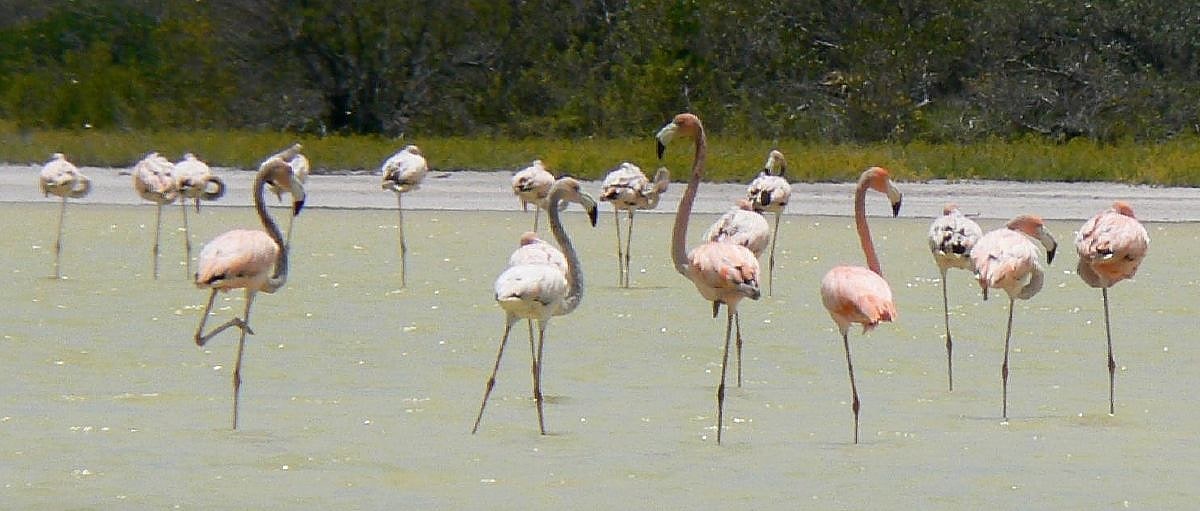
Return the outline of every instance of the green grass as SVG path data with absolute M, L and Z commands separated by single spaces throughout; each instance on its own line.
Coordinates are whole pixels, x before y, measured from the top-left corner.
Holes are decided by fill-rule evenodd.
M 211 164 L 251 169 L 267 156 L 297 141 L 303 143 L 316 171 L 378 169 L 382 161 L 406 143 L 418 143 L 435 170 L 515 170 L 540 157 L 553 172 L 595 179 L 623 160 L 633 161 L 649 173 L 656 167 L 652 126 L 644 137 L 607 139 L 505 139 L 438 137 L 422 139 L 394 140 L 376 136 L 316 136 L 244 131 L 140 132 L 105 132 L 89 130 L 22 131 L 0 121 L 0 161 L 15 163 L 41 163 L 53 152 L 62 152 L 79 165 L 129 167 L 149 151 L 157 151 L 175 160 L 185 152 L 195 152 Z M 843 181 L 853 179 L 862 169 L 875 164 L 888 167 L 899 180 L 958 179 L 987 179 L 1029 181 L 1108 181 L 1177 186 L 1200 186 L 1200 138 L 1188 137 L 1161 143 L 1121 142 L 1107 145 L 1080 140 L 1057 144 L 1035 138 L 1012 141 L 999 140 L 969 144 L 826 144 L 796 141 L 769 141 L 725 138 L 715 135 L 709 139 L 710 150 L 706 178 L 712 181 L 746 181 L 758 173 L 770 148 L 778 148 L 788 156 L 788 176 L 794 181 Z M 665 163 L 678 181 L 687 171 L 693 154 L 688 142 L 678 142 L 668 149 Z

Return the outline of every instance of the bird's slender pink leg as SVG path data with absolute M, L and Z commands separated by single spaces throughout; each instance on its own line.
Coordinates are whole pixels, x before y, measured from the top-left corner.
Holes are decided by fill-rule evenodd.
M 543 404 L 543 397 L 541 389 L 541 380 L 542 358 L 544 343 L 544 335 L 547 321 L 543 320 L 539 320 L 539 333 L 536 354 L 533 364 L 533 396 L 536 404 L 539 427 L 540 434 L 545 435 Z
M 496 376 L 503 352 L 509 336 L 510 331 L 513 325 L 518 319 L 515 315 L 509 314 L 506 318 L 505 326 L 496 359 L 490 376 L 485 385 L 485 392 L 476 418 L 472 430 L 472 434 L 475 434 L 480 423 L 486 404 L 495 384 Z
M 1109 305 L 1107 288 L 1101 288 L 1103 298 L 1107 344 L 1108 360 L 1108 369 L 1110 377 L 1110 415 L 1115 414 L 1115 405 L 1114 401 L 1115 385 L 1115 370 L 1116 366 L 1113 354 L 1111 332 L 1110 326 Z
M 778 230 L 781 216 L 781 212 L 776 212 L 773 232 L 771 238 L 771 248 L 769 257 L 768 276 L 768 296 L 773 296 L 773 271 L 775 264 L 776 241 L 778 236 Z
M 401 204 L 401 194 L 397 192 L 398 206 L 398 227 L 400 239 L 401 259 L 401 286 L 402 288 L 406 287 L 407 271 L 407 248 L 406 239 L 404 231 L 403 212 Z
M 58 224 L 58 231 L 55 246 L 55 257 L 54 266 L 56 279 L 61 279 L 60 259 L 61 257 L 64 222 L 67 201 L 67 197 L 63 195 L 60 208 L 60 216 Z
M 733 307 L 727 307 L 727 323 L 722 363 L 720 379 L 717 391 L 717 405 L 718 409 L 717 414 L 717 440 L 718 446 L 721 442 L 723 423 L 723 405 L 725 393 L 725 384 L 729 353 L 732 325 L 735 314 Z
M 538 224 L 541 208 L 540 210 L 540 205 L 536 204 L 535 205 L 534 219 L 533 228 L 533 232 L 537 232 L 538 228 Z
M 630 287 L 630 263 L 631 259 L 630 252 L 634 215 L 634 209 L 631 208 L 628 213 L 628 222 L 624 258 L 623 281 L 623 286 L 627 288 Z
M 208 340 L 230 327 L 236 326 L 251 334 L 255 334 L 241 318 L 236 317 L 217 327 L 212 331 L 207 334 L 202 334 L 205 325 L 218 290 L 214 288 L 211 293 L 199 325 L 195 334 L 194 339 L 198 346 L 204 346 Z
M 852 392 L 852 409 L 854 416 L 854 443 L 857 444 L 859 440 L 859 424 L 860 402 L 859 396 L 857 391 L 856 384 L 848 341 L 848 328 L 843 327 L 841 332 L 845 351 Z
M 624 285 L 624 274 L 625 272 L 623 260 L 620 219 L 619 218 L 619 210 L 614 207 L 614 217 L 617 245 L 618 277 L 618 286 L 623 287 Z
M 181 201 L 180 203 L 183 216 L 183 224 L 185 231 L 185 276 L 191 276 L 190 265 L 191 244 L 190 241 L 190 229 L 188 219 L 187 206 L 185 202 Z
M 953 347 L 949 322 L 948 301 L 947 280 L 946 282 L 947 270 L 941 267 L 941 281 L 943 294 L 944 314 L 946 337 L 946 342 L 947 362 L 949 386 L 949 390 L 953 392 L 952 361 L 952 351 Z
M 162 204 L 158 202 L 156 210 L 156 227 L 153 246 L 152 248 L 153 278 L 157 280 L 159 272 L 158 270 L 159 248 L 159 243 L 161 227 L 161 214 Z
M 735 327 L 737 368 L 736 372 L 737 378 L 737 385 L 740 389 L 742 385 L 742 337 L 740 331 L 740 311 L 734 314 L 734 319 Z
M 1009 374 L 1009 349 L 1013 318 L 1013 308 L 1015 304 L 1014 300 L 1010 297 L 1009 312 L 1005 341 L 1005 349 L 1002 367 L 1002 394 L 1003 398 L 1002 415 L 1005 420 L 1007 420 L 1007 386 Z
M 242 382 L 241 375 L 241 371 L 246 334 L 248 329 L 250 311 L 254 296 L 254 292 L 247 290 L 243 321 L 247 327 L 242 329 L 239 340 L 235 365 L 233 376 L 233 398 L 232 429 L 236 430 L 238 423 L 238 416 L 240 397 L 240 387 Z

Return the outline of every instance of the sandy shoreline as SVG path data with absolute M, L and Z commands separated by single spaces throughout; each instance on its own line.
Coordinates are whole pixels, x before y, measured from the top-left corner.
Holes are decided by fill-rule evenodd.
M 1020 213 L 1034 213 L 1053 220 L 1083 220 L 1118 199 L 1130 201 L 1141 220 L 1173 222 L 1200 221 L 1200 188 L 1179 188 L 1103 183 L 1090 183 L 969 181 L 959 182 L 897 182 L 905 197 L 901 217 L 927 218 L 940 214 L 943 203 L 954 201 L 965 211 L 990 219 L 1005 219 Z M 432 171 L 419 191 L 404 195 L 404 209 L 513 211 L 521 208 L 509 189 L 510 172 Z M 395 209 L 395 194 L 380 189 L 380 175 L 356 174 L 309 176 L 307 207 L 345 209 Z M 792 201 L 786 214 L 850 216 L 853 183 L 794 183 Z M 93 180 L 93 193 L 77 202 L 100 204 L 140 204 L 144 202 L 133 191 L 128 169 L 84 167 L 80 170 Z M 36 179 L 40 165 L 0 165 L 0 202 L 29 202 L 48 201 L 37 190 Z M 701 213 L 721 213 L 745 193 L 745 184 L 707 184 L 702 184 L 694 211 Z M 247 206 L 251 204 L 249 191 L 253 174 L 244 170 L 218 168 L 213 171 L 225 179 L 230 189 L 217 206 Z M 684 188 L 681 169 L 673 177 L 673 183 L 655 213 L 672 213 Z M 886 201 L 868 201 L 873 214 L 888 214 Z M 599 182 L 585 182 L 585 191 L 598 192 Z

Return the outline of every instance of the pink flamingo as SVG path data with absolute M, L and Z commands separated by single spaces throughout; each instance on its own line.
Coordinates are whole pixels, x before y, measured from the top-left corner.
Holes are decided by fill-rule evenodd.
M 661 167 L 656 171 L 653 181 L 647 178 L 639 167 L 629 162 L 622 162 L 619 166 L 608 173 L 602 183 L 599 200 L 603 202 L 607 201 L 612 203 L 614 210 L 615 229 L 617 241 L 619 272 L 619 286 L 628 288 L 630 284 L 629 277 L 630 251 L 634 214 L 638 210 L 650 210 L 656 208 L 663 193 L 667 191 L 670 181 L 668 168 Z M 620 210 L 627 210 L 628 222 L 626 241 L 622 248 L 620 221 Z
M 581 190 L 580 184 L 572 178 L 565 177 L 555 182 L 547 198 L 547 212 L 551 230 L 561 249 L 561 253 L 536 238 L 536 234 L 526 232 L 522 237 L 522 245 L 510 258 L 510 265 L 497 279 L 494 285 L 495 298 L 506 314 L 505 327 L 495 362 L 471 433 L 477 432 L 489 396 L 494 387 L 499 364 L 512 327 L 518 319 L 538 320 L 539 333 L 536 349 L 531 328 L 529 336 L 532 360 L 533 394 L 537 410 L 540 434 L 545 434 L 541 380 L 545 331 L 548 322 L 552 317 L 569 314 L 578 307 L 582 299 L 584 287 L 581 265 L 577 254 L 561 222 L 559 210 L 564 201 L 577 202 L 583 206 L 594 228 L 597 218 L 596 200 Z
M 837 325 L 843 341 L 852 391 L 852 409 L 854 416 L 854 442 L 858 444 L 860 402 L 856 385 L 848 340 L 848 330 L 851 323 L 863 324 L 863 333 L 870 331 L 881 322 L 891 322 L 898 317 L 890 288 L 882 273 L 880 263 L 871 239 L 865 211 L 866 190 L 871 189 L 886 194 L 891 204 L 893 216 L 898 215 L 903 194 L 891 183 L 888 170 L 880 167 L 871 167 L 864 171 L 859 179 L 854 198 L 855 221 L 860 243 L 867 262 L 867 267 L 845 265 L 834 267 L 823 278 L 821 284 L 822 302 Z
M 523 210 L 527 210 L 527 205 L 531 203 L 535 204 L 533 231 L 537 232 L 540 210 L 546 206 L 550 188 L 555 182 L 555 178 L 545 167 L 542 161 L 538 159 L 533 161 L 529 166 L 514 174 L 511 181 L 512 189 L 514 193 L 520 200 Z
M 718 218 L 702 236 L 706 242 L 730 243 L 746 247 L 757 258 L 761 257 L 771 237 L 770 227 L 762 214 L 755 212 L 750 201 L 741 198 L 733 208 Z M 743 341 L 740 331 L 740 312 L 734 314 L 737 362 L 736 378 L 738 387 L 742 387 L 742 353 Z M 716 302 L 714 302 L 714 318 L 717 312 Z
M 135 191 L 143 198 L 156 204 L 156 227 L 152 252 L 153 278 L 157 279 L 159 274 L 158 265 L 160 252 L 159 243 L 161 228 L 162 205 L 174 202 L 179 196 L 179 190 L 178 183 L 173 174 L 173 164 L 156 152 L 151 152 L 134 166 L 132 173 Z M 190 260 L 190 249 L 188 256 Z
M 717 390 L 717 444 L 721 443 L 723 424 L 723 408 L 725 384 L 732 327 L 739 302 L 744 298 L 758 299 L 760 295 L 758 280 L 759 266 L 757 259 L 751 251 L 743 246 L 731 243 L 707 242 L 695 247 L 690 253 L 686 251 L 686 236 L 689 219 L 703 173 L 707 152 L 705 131 L 699 118 L 692 113 L 680 113 L 656 134 L 658 158 L 662 158 L 665 146 L 677 137 L 691 137 L 696 145 L 690 180 L 677 209 L 673 230 L 671 256 L 676 271 L 692 281 L 703 298 L 713 303 L 714 316 L 722 302 L 727 306 L 727 321 L 720 381 Z
M 282 192 L 292 193 L 290 182 L 302 187 L 306 181 L 310 170 L 310 163 L 306 156 L 302 153 L 303 145 L 295 142 L 293 145 L 269 157 L 260 164 L 260 169 L 273 160 L 278 160 L 282 163 L 286 163 L 292 174 L 291 178 L 287 180 L 279 179 L 267 183 L 267 189 L 276 195 L 278 200 L 282 200 Z M 290 245 L 295 215 L 288 217 L 288 224 L 285 237 L 285 244 Z M 272 166 L 277 166 L 277 163 L 271 163 Z
M 418 190 L 428 170 L 427 162 L 418 146 L 409 144 L 385 161 L 382 167 L 384 173 L 382 185 L 383 189 L 392 191 L 396 194 L 398 209 L 398 226 L 400 243 L 401 263 L 401 288 L 406 287 L 407 263 L 407 247 L 404 234 L 403 221 L 403 213 L 401 200 L 402 194 Z
M 944 206 L 943 215 L 935 219 L 931 224 L 928 235 L 929 247 L 940 272 L 943 296 L 949 390 L 953 391 L 952 362 L 952 352 L 953 346 L 949 321 L 947 282 L 946 277 L 949 268 L 958 268 L 971 271 L 970 252 L 983 233 L 978 224 L 964 215 L 955 204 L 948 204 Z
M 175 163 L 173 173 L 177 183 L 185 233 L 185 250 L 187 256 L 185 260 L 185 270 L 190 276 L 191 242 L 186 200 L 193 198 L 197 214 L 200 211 L 200 200 L 214 201 L 222 197 L 226 188 L 223 179 L 212 174 L 210 167 L 192 153 L 186 153 L 181 161 Z M 210 190 L 210 185 L 215 187 Z
M 233 376 L 233 404 L 232 427 L 237 429 L 242 359 L 247 331 L 253 334 L 249 324 L 250 309 L 256 292 L 274 293 L 285 285 L 288 272 L 288 247 L 278 226 L 267 211 L 264 200 L 264 189 L 270 182 L 287 190 L 293 197 L 292 214 L 298 215 L 304 204 L 305 194 L 303 186 L 295 177 L 289 165 L 281 159 L 271 158 L 261 166 L 255 177 L 253 195 L 256 211 L 265 230 L 234 230 L 223 233 L 204 246 L 199 255 L 198 270 L 194 278 L 196 287 L 212 289 L 194 337 L 197 346 L 203 346 L 213 337 L 230 327 L 237 327 L 241 330 Z M 207 333 L 202 333 L 218 291 L 228 292 L 233 289 L 245 289 L 245 309 L 242 317 L 235 317 Z
M 1040 261 L 1040 251 L 1033 241 L 1039 240 L 1047 251 L 1047 263 L 1052 262 L 1058 244 L 1045 228 L 1042 218 L 1031 215 L 1020 215 L 1007 222 L 1006 227 L 988 232 L 981 237 L 971 251 L 971 261 L 985 300 L 988 296 L 988 288 L 1004 289 L 1009 298 L 1009 310 L 1005 340 L 1005 350 L 1001 371 L 1002 375 L 1003 417 L 1007 420 L 1007 385 L 1009 374 L 1008 360 L 1015 299 L 1030 299 L 1043 287 L 1044 271 Z
M 1116 364 L 1113 355 L 1107 289 L 1121 281 L 1134 276 L 1147 251 L 1150 239 L 1146 230 L 1135 217 L 1132 209 L 1128 203 L 1117 200 L 1110 208 L 1099 213 L 1087 221 L 1080 230 L 1075 241 L 1076 248 L 1079 258 L 1077 273 L 1090 287 L 1102 289 L 1110 382 L 1110 414 L 1115 413 L 1114 397 Z
M 89 194 L 91 186 L 90 179 L 83 175 L 76 166 L 66 160 L 63 153 L 54 153 L 49 161 L 41 169 L 39 177 L 39 190 L 47 197 L 51 194 L 61 197 L 61 203 L 57 237 L 55 245 L 55 257 L 54 266 L 56 279 L 61 279 L 60 260 L 62 248 L 63 226 L 68 198 L 81 198 Z
M 769 153 L 762 172 L 748 186 L 747 197 L 752 203 L 754 210 L 760 212 L 767 211 L 775 214 L 774 228 L 770 237 L 771 243 L 768 270 L 768 296 L 773 296 L 773 271 L 775 264 L 775 249 L 781 215 L 790 200 L 791 194 L 791 187 L 785 176 L 786 170 L 786 160 L 782 152 L 773 149 Z

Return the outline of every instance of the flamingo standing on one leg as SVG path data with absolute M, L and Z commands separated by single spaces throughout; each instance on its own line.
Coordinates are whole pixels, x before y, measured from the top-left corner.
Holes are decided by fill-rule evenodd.
M 1150 240 L 1146 230 L 1135 217 L 1132 209 L 1128 203 L 1117 200 L 1110 208 L 1099 213 L 1086 222 L 1078 233 L 1075 243 L 1079 258 L 1077 273 L 1090 287 L 1102 289 L 1110 382 L 1110 415 L 1115 413 L 1114 397 L 1116 364 L 1113 355 L 1107 289 L 1125 279 L 1133 277 L 1146 254 Z
M 771 237 L 771 249 L 768 263 L 768 296 L 773 296 L 773 271 L 775 264 L 775 249 L 781 215 L 790 200 L 792 188 L 784 176 L 786 172 L 786 160 L 783 154 L 777 150 L 771 150 L 759 176 L 750 183 L 747 194 L 755 211 L 766 211 L 775 213 L 774 229 Z
M 703 235 L 703 239 L 707 242 L 731 243 L 745 247 L 757 258 L 761 256 L 771 238 L 770 228 L 764 217 L 759 213 L 754 211 L 750 202 L 744 198 L 736 203 L 735 207 L 720 217 Z M 736 374 L 737 386 L 742 387 L 742 351 L 743 341 L 740 331 L 740 311 L 734 315 L 737 367 Z M 713 317 L 716 317 L 719 308 L 718 303 L 714 302 Z
M 1031 215 L 1020 215 L 1007 222 L 1006 227 L 988 232 L 979 239 L 971 251 L 971 261 L 985 300 L 988 296 L 988 288 L 1004 289 L 1009 298 L 1009 311 L 1005 341 L 1005 350 L 1001 371 L 1002 375 L 1003 417 L 1007 420 L 1007 385 L 1009 373 L 1008 363 L 1015 299 L 1030 299 L 1043 287 L 1044 271 L 1040 261 L 1040 251 L 1033 241 L 1040 241 L 1047 251 L 1047 263 L 1052 262 L 1058 244 L 1045 228 L 1042 218 Z
M 523 209 L 527 211 L 527 205 L 532 202 L 535 206 L 533 229 L 536 233 L 538 226 L 538 218 L 540 210 L 545 208 L 549 191 L 555 180 L 554 176 L 547 170 L 540 159 L 532 162 L 529 166 L 514 174 L 511 181 L 513 191 L 520 201 Z
M 602 183 L 599 201 L 612 201 L 616 230 L 619 286 L 628 288 L 630 284 L 629 279 L 630 251 L 634 214 L 636 210 L 648 210 L 657 208 L 661 195 L 668 189 L 670 180 L 668 168 L 661 167 L 657 170 L 653 181 L 648 179 L 639 167 L 629 162 L 622 162 L 619 166 L 608 173 Z M 620 210 L 627 210 L 628 218 L 627 234 L 624 248 L 621 241 Z
M 202 347 L 213 337 L 228 328 L 237 327 L 241 330 L 233 376 L 233 399 L 232 428 L 237 430 L 241 377 L 241 369 L 246 333 L 254 333 L 249 324 L 249 314 L 256 292 L 274 293 L 285 285 L 288 272 L 288 248 L 278 227 L 265 206 L 264 190 L 269 182 L 285 187 L 293 197 L 292 215 L 299 214 L 304 204 L 305 195 L 303 185 L 296 180 L 288 164 L 281 160 L 269 159 L 257 172 L 253 188 L 254 205 L 264 230 L 234 230 L 223 233 L 202 248 L 194 281 L 197 287 L 212 289 L 194 337 L 196 344 Z M 241 288 L 245 293 L 245 309 L 242 317 L 236 317 L 206 333 L 202 333 L 217 292 Z
M 865 211 L 866 191 L 870 189 L 886 194 L 891 204 L 893 216 L 897 215 L 901 205 L 902 195 L 891 182 L 888 171 L 880 167 L 871 167 L 864 171 L 859 179 L 854 198 L 855 223 L 860 242 L 868 267 L 846 265 L 834 267 L 823 278 L 821 284 L 822 302 L 837 325 L 843 341 L 852 393 L 852 409 L 854 416 L 854 442 L 858 444 L 860 403 L 856 385 L 848 340 L 848 330 L 851 323 L 863 324 L 863 333 L 870 331 L 880 323 L 894 321 L 898 316 L 889 285 L 883 276 L 879 260 L 871 239 Z
M 61 203 L 55 247 L 55 254 L 54 267 L 56 280 L 61 278 L 60 261 L 62 249 L 63 227 L 67 202 L 67 198 L 81 198 L 87 196 L 91 189 L 90 179 L 83 175 L 75 165 L 65 159 L 63 153 L 54 153 L 49 161 L 42 168 L 39 177 L 39 188 L 46 198 L 50 193 L 61 197 Z
M 704 170 L 707 152 L 706 135 L 700 119 L 692 113 L 682 113 L 677 115 L 656 134 L 658 158 L 662 158 L 665 146 L 677 137 L 689 137 L 694 140 L 695 152 L 690 179 L 678 207 L 673 228 L 671 256 L 675 269 L 693 283 L 704 299 L 713 302 L 714 310 L 723 302 L 727 307 L 727 322 L 720 380 L 717 390 L 717 443 L 722 439 L 724 391 L 732 326 L 739 302 L 746 297 L 757 300 L 760 296 L 758 281 L 759 264 L 753 253 L 744 246 L 730 243 L 706 242 L 686 252 L 686 234 L 690 215 Z
M 385 161 L 382 168 L 384 174 L 382 184 L 383 189 L 392 191 L 396 194 L 398 210 L 398 225 L 400 244 L 401 266 L 401 288 L 406 286 L 407 265 L 406 260 L 407 247 L 405 240 L 403 224 L 403 211 L 401 201 L 402 193 L 418 190 L 428 170 L 426 161 L 420 149 L 415 145 L 408 145 Z
M 151 152 L 134 166 L 132 173 L 135 191 L 144 199 L 154 202 L 156 206 L 156 227 L 152 252 L 153 278 L 157 279 L 159 274 L 158 270 L 162 206 L 174 202 L 179 196 L 178 184 L 173 174 L 173 164 L 156 152 Z M 188 256 L 190 258 L 190 250 Z
M 522 247 L 509 260 L 520 263 L 509 267 L 499 276 L 494 285 L 495 298 L 506 313 L 505 327 L 491 375 L 486 383 L 484 395 L 472 431 L 473 435 L 477 430 L 495 381 L 503 351 L 513 324 L 520 318 L 538 321 L 539 334 L 536 349 L 530 332 L 530 344 L 532 357 L 533 395 L 537 410 L 540 434 L 545 434 L 541 378 L 545 329 L 550 317 L 569 314 L 580 304 L 584 288 L 582 271 L 578 256 L 561 223 L 559 207 L 563 201 L 578 202 L 587 211 L 591 224 L 595 226 L 597 217 L 596 202 L 592 197 L 582 191 L 579 183 L 571 178 L 562 178 L 553 185 L 548 196 L 547 211 L 551 230 L 562 251 L 562 255 L 537 255 L 537 250 L 545 254 L 546 247 L 526 248 L 541 242 L 526 232 L 522 237 Z M 557 262 L 560 257 L 566 261 L 566 272 Z
M 274 158 L 288 165 L 292 173 L 292 178 L 287 180 L 300 186 L 305 185 L 310 169 L 310 163 L 306 156 L 301 153 L 303 146 L 299 143 L 295 143 L 290 147 L 271 156 L 260 164 L 260 169 Z M 278 200 L 282 200 L 282 193 L 287 192 L 291 195 L 290 185 L 277 178 L 274 182 L 270 182 L 266 185 L 270 191 L 275 194 Z M 285 244 L 290 244 L 295 216 L 291 215 L 288 220 L 285 238 Z
M 186 153 L 181 161 L 175 163 L 173 172 L 177 183 L 185 233 L 185 247 L 186 253 L 185 266 L 187 274 L 191 275 L 190 265 L 191 253 L 190 230 L 188 219 L 186 199 L 194 199 L 195 209 L 199 213 L 201 200 L 214 201 L 222 197 L 225 192 L 225 184 L 221 178 L 212 174 L 210 167 L 192 153 Z
M 949 321 L 947 283 L 946 276 L 949 268 L 958 268 L 971 271 L 970 251 L 982 235 L 982 231 L 978 224 L 964 215 L 955 204 L 946 204 L 943 210 L 943 215 L 935 219 L 931 224 L 928 235 L 929 248 L 940 271 L 943 295 L 949 389 L 953 391 L 952 354 L 953 346 Z

